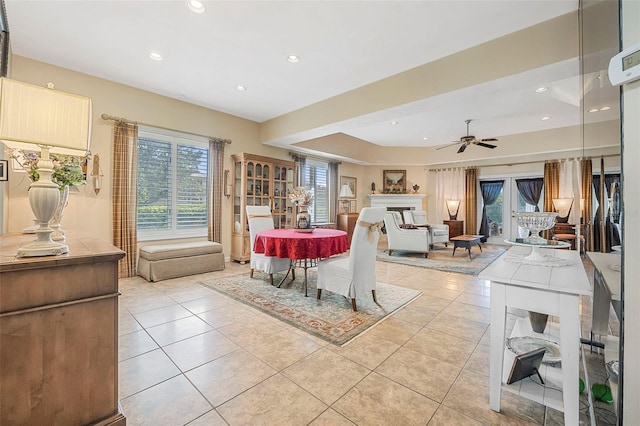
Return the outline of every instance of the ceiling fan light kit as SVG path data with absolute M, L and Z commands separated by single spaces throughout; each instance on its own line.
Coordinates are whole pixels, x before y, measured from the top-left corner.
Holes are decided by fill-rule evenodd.
M 457 152 L 458 153 L 463 153 L 470 144 L 476 145 L 491 149 L 496 148 L 496 145 L 488 143 L 486 142 L 496 142 L 499 140 L 495 138 L 487 138 L 478 140 L 474 135 L 469 135 L 469 125 L 472 120 L 468 118 L 465 122 L 467 126 L 467 134 L 461 137 L 459 141 L 453 142 L 452 144 L 437 148 L 438 150 L 449 147 L 454 145 L 461 144 Z

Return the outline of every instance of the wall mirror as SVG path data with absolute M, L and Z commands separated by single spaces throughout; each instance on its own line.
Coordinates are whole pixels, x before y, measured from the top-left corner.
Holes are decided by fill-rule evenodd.
M 594 195 L 593 208 L 591 245 L 587 244 L 589 250 L 602 253 L 613 253 L 617 247 L 621 252 L 624 247 L 622 239 L 622 224 L 625 212 L 621 211 L 622 159 L 620 125 L 621 121 L 620 88 L 611 85 L 607 73 L 609 59 L 618 53 L 621 45 L 619 15 L 620 2 L 601 0 L 580 0 L 580 63 L 581 69 L 583 158 L 592 158 Z M 617 294 L 611 294 L 611 303 L 605 304 L 608 317 L 604 328 L 591 327 L 602 334 L 590 334 L 591 343 L 604 343 L 604 360 L 605 366 L 617 365 L 617 375 L 622 376 L 623 367 L 620 358 L 620 349 L 623 344 L 622 325 L 624 304 L 621 288 L 623 275 L 621 270 L 616 274 L 606 270 L 608 281 L 618 281 L 606 283 L 609 288 L 617 288 Z M 622 389 L 612 371 L 606 370 L 609 375 L 608 383 L 613 395 L 612 423 L 617 423 L 615 416 L 621 411 Z M 598 298 L 598 280 L 594 278 L 594 309 Z M 615 253 L 608 256 L 616 259 Z

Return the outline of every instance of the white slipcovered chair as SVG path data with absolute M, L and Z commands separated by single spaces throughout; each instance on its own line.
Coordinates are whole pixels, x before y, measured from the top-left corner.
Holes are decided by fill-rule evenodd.
M 254 245 L 257 232 L 274 229 L 274 223 L 270 207 L 268 206 L 246 206 L 246 210 L 249 227 L 251 252 L 250 261 L 250 277 L 253 278 L 254 270 L 261 271 L 269 275 L 271 285 L 273 285 L 273 274 L 283 271 L 288 271 L 291 265 L 291 260 L 289 259 L 267 256 L 254 252 Z M 295 271 L 292 270 L 292 278 L 295 279 Z
M 376 287 L 376 274 L 375 269 L 376 255 L 380 229 L 383 223 L 383 217 L 387 210 L 383 207 L 366 207 L 361 210 L 352 236 L 349 254 L 321 260 L 318 264 L 317 296 L 319 300 L 323 289 L 339 294 L 351 299 L 353 311 L 357 311 L 356 299 L 371 290 L 373 299 L 377 303 L 375 291 Z
M 426 228 L 408 229 L 403 229 L 401 225 L 403 225 L 402 219 L 399 212 L 395 211 L 388 211 L 384 216 L 384 220 L 387 237 L 389 256 L 395 250 L 419 252 L 423 252 L 425 259 L 428 255 L 429 249 L 431 244 L 429 232 Z
M 429 230 L 431 242 L 431 246 L 437 243 L 444 243 L 446 248 L 449 241 L 449 226 L 445 224 L 429 224 L 427 220 L 427 216 L 425 211 L 421 210 L 409 210 L 410 214 L 412 218 L 412 223 L 419 226 L 422 225 L 429 225 Z

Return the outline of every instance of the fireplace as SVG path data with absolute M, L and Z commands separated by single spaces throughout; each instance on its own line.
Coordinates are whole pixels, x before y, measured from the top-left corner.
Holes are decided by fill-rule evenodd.
M 423 205 L 423 199 L 427 196 L 423 194 L 369 194 L 371 208 L 372 207 L 384 207 L 390 211 L 398 211 L 402 214 L 402 210 L 424 210 Z

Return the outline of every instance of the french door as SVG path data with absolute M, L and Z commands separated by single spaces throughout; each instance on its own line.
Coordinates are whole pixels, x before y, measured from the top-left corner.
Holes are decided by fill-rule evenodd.
M 487 240 L 488 243 L 503 244 L 505 239 L 514 240 L 528 235 L 523 234 L 526 230 L 521 229 L 517 226 L 516 217 L 516 212 L 531 212 L 535 211 L 535 205 L 528 204 L 518 190 L 516 182 L 519 179 L 531 178 L 540 176 L 505 176 L 497 178 L 490 178 L 491 181 L 503 180 L 502 190 L 494 203 L 487 206 L 486 210 L 488 223 L 489 236 Z M 483 203 L 482 196 L 478 197 L 479 203 L 479 210 L 478 214 L 479 220 L 481 220 Z M 543 196 L 541 195 L 538 205 L 541 212 L 543 210 Z

